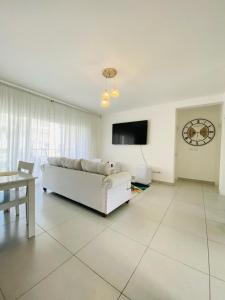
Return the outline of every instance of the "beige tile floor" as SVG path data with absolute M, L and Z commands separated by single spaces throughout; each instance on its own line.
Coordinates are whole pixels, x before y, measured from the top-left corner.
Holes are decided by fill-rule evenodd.
M 0 212 L 0 300 L 17 299 L 64 300 L 118 300 L 134 299 L 139 300 L 225 300 L 225 197 L 219 196 L 215 186 L 185 181 L 180 181 L 174 186 L 154 183 L 151 188 L 133 198 L 128 205 L 124 205 L 106 218 L 53 193 L 43 193 L 37 185 L 36 198 L 36 239 L 27 240 L 24 206 L 20 208 L 20 217 L 16 218 L 14 210 L 9 213 Z

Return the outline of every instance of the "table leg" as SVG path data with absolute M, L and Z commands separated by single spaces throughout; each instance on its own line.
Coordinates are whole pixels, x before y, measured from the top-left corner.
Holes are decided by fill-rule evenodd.
M 35 236 L 35 181 L 33 180 L 29 180 L 28 183 L 28 188 L 27 186 L 28 192 L 28 228 L 28 238 Z
M 6 202 L 10 201 L 10 190 L 4 190 L 3 194 L 4 192 L 4 197 L 3 195 L 4 199 L 4 202 Z M 10 210 L 9 209 L 5 209 L 4 212 L 9 212 Z

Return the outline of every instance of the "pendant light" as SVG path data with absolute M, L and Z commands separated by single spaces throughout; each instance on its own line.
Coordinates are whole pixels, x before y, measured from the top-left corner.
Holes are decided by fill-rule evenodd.
M 113 87 L 110 91 L 108 88 L 109 79 L 115 78 L 115 77 L 117 74 L 117 70 L 113 68 L 105 68 L 104 70 L 103 68 L 102 74 L 105 78 L 105 89 L 103 93 L 102 92 L 101 101 L 101 107 L 106 108 L 108 108 L 110 104 L 110 97 L 115 98 L 119 96 L 119 91 L 116 87 L 115 81 Z
M 109 100 L 103 100 L 102 98 L 101 103 L 101 107 L 103 108 L 107 108 L 111 105 L 110 104 Z

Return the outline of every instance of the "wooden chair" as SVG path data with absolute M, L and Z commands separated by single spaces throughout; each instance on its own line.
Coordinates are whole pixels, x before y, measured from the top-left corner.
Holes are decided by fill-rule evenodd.
M 25 162 L 23 161 L 19 161 L 18 166 L 18 172 L 23 172 L 28 174 L 32 174 L 34 166 L 34 163 Z
M 21 161 L 19 161 L 18 166 L 18 172 L 20 172 L 30 174 L 34 173 L 33 172 L 34 164 L 32 163 Z M 17 203 L 15 207 L 16 211 L 16 215 L 19 215 L 19 188 L 16 188 L 16 201 Z M 27 205 L 27 201 L 26 203 L 26 216 L 27 214 L 28 209 Z M 27 189 L 26 191 L 26 196 L 27 194 Z
M 16 197 L 14 201 L 10 201 L 10 191 L 8 190 L 4 191 L 4 201 L 1 203 L 0 201 L 0 210 L 8 211 L 10 208 L 14 206 L 16 210 L 16 215 L 19 215 L 19 206 L 20 202 L 19 193 L 19 188 L 17 188 L 15 189 Z M 12 171 L 14 172 L 0 172 L 0 176 L 11 176 L 20 173 L 32 174 L 34 165 L 33 163 L 23 162 L 25 161 L 19 161 L 18 166 L 18 172 Z M 26 201 L 26 215 L 27 217 L 28 210 L 28 206 Z M 27 195 L 27 189 L 26 191 L 26 197 Z

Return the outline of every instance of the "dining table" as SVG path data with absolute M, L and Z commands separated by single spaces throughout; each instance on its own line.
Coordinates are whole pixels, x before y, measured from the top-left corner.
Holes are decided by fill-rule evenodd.
M 35 179 L 37 179 L 30 174 L 29 174 L 22 172 L 0 172 L 0 191 L 4 191 L 4 200 L 0 205 L 0 210 L 4 210 L 10 208 L 10 195 L 9 191 L 10 189 L 14 189 L 22 187 L 26 187 L 27 188 L 26 195 L 23 197 L 18 199 L 20 204 L 27 202 L 27 214 L 28 235 L 28 239 L 35 236 Z

